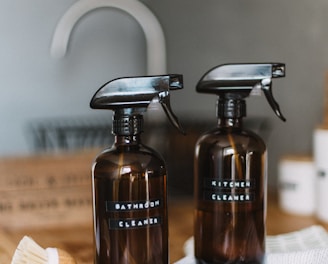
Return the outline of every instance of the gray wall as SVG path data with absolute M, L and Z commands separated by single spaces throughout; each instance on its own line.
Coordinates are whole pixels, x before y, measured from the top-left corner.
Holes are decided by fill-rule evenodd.
M 270 183 L 275 184 L 277 163 L 282 154 L 312 153 L 312 135 L 314 127 L 322 122 L 323 115 L 324 79 L 325 73 L 328 68 L 328 34 L 327 25 L 328 2 L 321 0 L 289 0 L 266 1 L 262 0 L 231 0 L 227 1 L 215 0 L 174 0 L 158 1 L 144 0 L 143 2 L 152 10 L 162 24 L 166 37 L 169 72 L 184 74 L 185 89 L 172 95 L 173 106 L 178 116 L 193 116 L 197 115 L 201 118 L 210 118 L 215 116 L 215 96 L 195 94 L 195 85 L 204 72 L 218 64 L 232 62 L 285 62 L 287 66 L 287 77 L 273 82 L 274 95 L 287 119 L 286 123 L 281 122 L 271 110 L 264 97 L 252 98 L 248 100 L 248 115 L 268 118 L 272 125 L 272 131 L 268 140 Z M 0 117 L 1 126 L 0 155 L 13 155 L 29 153 L 29 146 L 25 133 L 27 124 L 37 119 L 58 117 L 85 116 L 93 115 L 93 111 L 88 108 L 89 101 L 96 89 L 105 82 L 115 77 L 127 75 L 140 75 L 146 73 L 145 56 L 145 43 L 141 29 L 132 18 L 125 14 L 111 9 L 101 9 L 88 14 L 77 26 L 73 33 L 68 54 L 64 59 L 56 60 L 50 57 L 49 52 L 52 35 L 58 20 L 75 1 L 71 0 L 2 0 L 0 12 L 0 64 L 1 106 Z
M 252 62 L 275 61 L 287 63 L 287 76 L 283 79 L 275 79 L 273 83 L 274 95 L 287 119 L 286 123 L 282 122 L 276 117 L 267 103 L 265 97 L 254 97 L 248 100 L 248 115 L 268 118 L 272 126 L 272 131 L 267 142 L 269 153 L 269 184 L 276 184 L 277 164 L 282 155 L 289 154 L 312 154 L 312 137 L 313 129 L 323 121 L 324 93 L 324 82 L 325 74 L 328 69 L 328 37 L 327 22 L 328 2 L 320 0 L 308 1 L 303 0 L 297 1 L 293 0 L 289 1 L 280 0 L 272 1 L 255 0 L 243 1 L 239 0 L 225 1 L 215 0 L 199 1 L 195 0 L 165 1 L 145 1 L 159 18 L 165 30 L 169 49 L 168 60 L 169 69 L 174 72 L 183 72 L 185 79 L 185 90 L 173 96 L 181 112 L 190 113 L 199 113 L 202 117 L 214 115 L 215 97 L 208 95 L 197 95 L 194 91 L 195 84 L 204 72 L 216 65 L 229 62 Z M 187 102 L 182 105 L 177 102 Z

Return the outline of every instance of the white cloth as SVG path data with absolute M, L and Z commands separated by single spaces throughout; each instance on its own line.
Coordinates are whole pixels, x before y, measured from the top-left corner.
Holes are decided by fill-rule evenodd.
M 268 236 L 266 239 L 266 249 L 267 251 L 265 264 L 328 264 L 328 234 L 324 228 L 320 226 L 311 226 L 311 227 L 303 229 L 299 231 L 275 236 Z M 193 237 L 185 242 L 184 251 L 187 256 L 173 264 L 197 264 L 193 256 L 194 247 L 193 242 Z

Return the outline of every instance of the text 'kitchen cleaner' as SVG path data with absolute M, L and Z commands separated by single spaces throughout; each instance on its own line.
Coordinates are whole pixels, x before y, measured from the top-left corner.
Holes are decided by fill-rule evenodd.
M 198 264 L 263 264 L 265 257 L 265 232 L 267 173 L 267 150 L 264 141 L 256 134 L 243 128 L 242 118 L 246 116 L 246 106 L 245 99 L 255 89 L 262 90 L 272 108 L 279 118 L 285 121 L 276 102 L 273 97 L 271 89 L 272 85 L 272 78 L 285 77 L 285 65 L 281 63 L 258 63 L 254 64 L 229 64 L 217 66 L 206 73 L 198 83 L 196 88 L 197 92 L 218 95 L 217 108 L 218 123 L 216 128 L 202 135 L 196 144 L 194 172 L 195 176 L 195 227 L 194 231 L 195 255 Z

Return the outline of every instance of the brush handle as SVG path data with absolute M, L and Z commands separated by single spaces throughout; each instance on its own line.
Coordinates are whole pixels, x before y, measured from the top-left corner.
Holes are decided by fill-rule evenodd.
M 74 258 L 67 252 L 61 249 L 57 248 L 47 248 L 46 251 L 48 255 L 48 260 L 47 264 L 76 264 L 76 262 Z

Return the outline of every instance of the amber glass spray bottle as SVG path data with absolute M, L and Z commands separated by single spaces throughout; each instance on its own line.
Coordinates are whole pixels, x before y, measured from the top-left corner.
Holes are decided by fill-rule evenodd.
M 143 115 L 151 101 L 157 98 L 162 105 L 170 120 L 181 132 L 182 130 L 177 119 L 171 110 L 169 98 L 170 90 L 182 89 L 182 75 L 162 75 L 164 76 L 131 77 L 112 80 L 99 89 L 91 100 L 91 108 L 98 109 L 110 109 L 114 111 L 112 132 L 115 136 L 115 141 L 112 147 L 102 152 L 96 159 L 93 166 L 93 192 L 94 214 L 95 258 L 95 263 L 100 264 L 169 264 L 168 249 L 168 231 L 166 179 L 167 175 L 165 163 L 159 154 L 150 148 L 145 146 L 141 142 L 140 134 L 143 130 Z
M 233 64 L 221 65 L 210 70 L 201 78 L 196 88 L 197 92 L 214 94 L 218 95 L 217 111 L 218 123 L 217 128 L 202 135 L 196 145 L 194 174 L 195 172 L 195 228 L 194 232 L 195 246 L 195 255 L 198 264 L 264 264 L 265 254 L 266 181 L 267 167 L 266 146 L 262 139 L 254 133 L 243 128 L 242 119 L 246 114 L 246 107 L 244 98 L 249 96 L 251 91 L 255 89 L 262 89 L 269 103 L 277 115 L 285 122 L 284 118 L 280 112 L 279 107 L 272 95 L 271 88 L 271 78 L 285 77 L 285 65 L 280 63 L 265 63 L 261 64 Z

